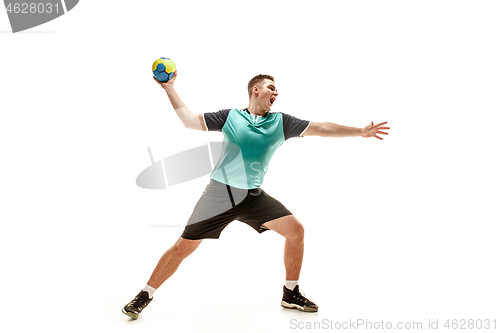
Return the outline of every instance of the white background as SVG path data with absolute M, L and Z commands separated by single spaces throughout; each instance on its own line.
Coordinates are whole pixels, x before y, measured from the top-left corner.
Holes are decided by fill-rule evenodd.
M 0 186 L 2 325 L 11 332 L 68 331 L 145 332 L 291 332 L 290 320 L 306 321 L 367 319 L 376 322 L 422 321 L 426 329 L 429 320 L 496 318 L 499 330 L 499 194 L 498 123 L 500 76 L 500 3 L 493 1 L 105 1 L 86 0 L 58 20 L 12 35 L 6 12 L 0 9 L 0 126 L 1 158 Z M 306 225 L 306 250 L 300 286 L 321 309 L 317 314 L 304 314 L 279 308 L 284 278 L 282 237 L 271 232 L 259 235 L 238 221 L 229 226 L 218 241 L 208 240 L 182 264 L 178 272 L 161 287 L 139 321 L 131 322 L 119 311 L 144 286 L 159 257 L 179 236 L 183 227 L 152 227 L 159 225 L 184 225 L 208 180 L 208 176 L 163 191 L 137 188 L 134 178 L 151 163 L 146 147 L 151 147 L 156 160 L 222 138 L 220 133 L 202 133 L 183 128 L 165 94 L 152 79 L 151 65 L 158 56 L 171 57 L 178 66 L 177 92 L 193 113 L 247 107 L 246 83 L 258 73 L 275 75 L 279 96 L 272 110 L 286 112 L 302 119 L 362 127 L 371 122 L 389 121 L 390 134 L 383 140 L 357 138 L 302 138 L 287 141 L 275 155 L 262 188 L 286 205 Z

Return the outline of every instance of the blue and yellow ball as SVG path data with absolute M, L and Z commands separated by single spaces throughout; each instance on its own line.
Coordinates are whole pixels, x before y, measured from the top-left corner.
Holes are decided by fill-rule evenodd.
M 152 68 L 155 77 L 161 82 L 166 82 L 171 79 L 174 75 L 174 73 L 176 70 L 176 66 L 174 62 L 169 58 L 161 57 L 154 62 Z

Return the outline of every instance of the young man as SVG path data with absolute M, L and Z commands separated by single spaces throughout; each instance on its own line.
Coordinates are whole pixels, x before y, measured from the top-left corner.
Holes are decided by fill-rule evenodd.
M 205 238 L 219 238 L 221 232 L 230 222 L 236 219 L 249 225 L 260 233 L 271 229 L 285 237 L 284 261 L 286 273 L 286 280 L 283 290 L 282 306 L 310 312 L 318 312 L 318 306 L 303 296 L 299 291 L 298 282 L 302 263 L 304 247 L 304 227 L 294 215 L 283 205 L 260 188 L 271 158 L 279 146 L 286 140 L 292 137 L 312 136 L 333 137 L 373 137 L 383 140 L 378 134 L 388 134 L 382 131 L 386 122 L 375 125 L 372 123 L 363 128 L 354 128 L 328 123 L 319 123 L 301 120 L 287 114 L 270 112 L 278 93 L 273 77 L 268 75 L 257 75 L 248 83 L 249 103 L 248 107 L 242 110 L 234 109 L 196 115 L 191 112 L 180 99 L 174 88 L 177 71 L 173 78 L 165 83 L 156 82 L 166 91 L 172 105 L 185 127 L 198 130 L 222 131 L 224 135 L 221 156 L 211 175 L 210 181 L 195 207 L 182 235 L 171 248 L 163 254 L 144 289 L 122 309 L 123 313 L 135 319 L 150 302 L 154 293 L 177 269 L 182 261 L 194 251 Z

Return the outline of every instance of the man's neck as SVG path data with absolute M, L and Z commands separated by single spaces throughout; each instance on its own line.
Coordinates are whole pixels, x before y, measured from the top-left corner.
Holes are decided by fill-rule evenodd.
M 248 112 L 253 115 L 264 116 L 266 115 L 268 111 L 265 110 L 254 105 L 252 105 L 251 102 L 247 108 Z

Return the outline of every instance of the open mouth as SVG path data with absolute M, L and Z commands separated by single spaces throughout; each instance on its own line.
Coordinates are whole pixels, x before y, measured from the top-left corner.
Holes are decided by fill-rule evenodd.
M 270 104 L 271 106 L 274 102 L 276 98 L 274 97 L 273 96 L 270 100 Z

